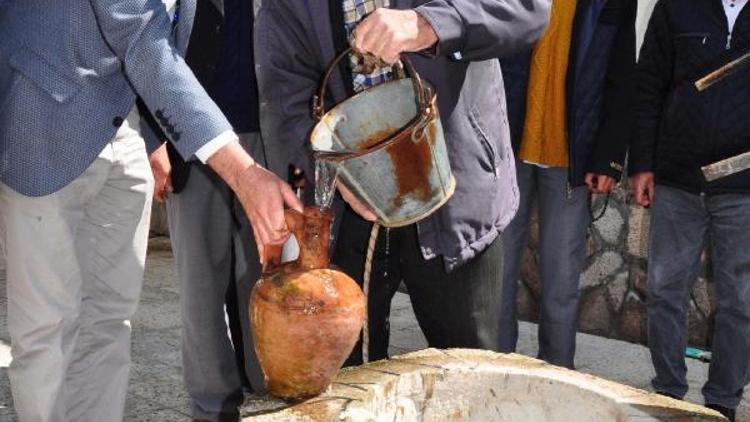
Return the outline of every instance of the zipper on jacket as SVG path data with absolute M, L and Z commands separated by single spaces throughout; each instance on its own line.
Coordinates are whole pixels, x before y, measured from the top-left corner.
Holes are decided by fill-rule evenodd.
M 566 188 L 566 192 L 567 200 L 571 201 L 573 196 L 572 193 L 572 183 L 574 178 L 575 162 L 575 157 L 573 145 L 573 131 L 569 128 L 567 133 L 568 149 L 569 158 L 568 163 L 567 175 Z M 572 128 L 572 123 L 570 119 L 566 117 L 568 125 Z M 575 102 L 575 92 L 573 95 Z M 573 88 L 575 91 L 575 82 Z
M 680 33 L 675 36 L 675 38 L 679 39 L 684 38 L 701 38 L 703 43 L 705 43 L 711 34 L 707 32 L 686 32 L 684 33 Z

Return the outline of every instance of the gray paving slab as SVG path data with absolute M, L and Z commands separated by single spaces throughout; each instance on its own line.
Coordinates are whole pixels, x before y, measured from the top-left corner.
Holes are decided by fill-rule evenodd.
M 174 278 L 171 254 L 159 239 L 156 250 L 151 252 L 148 259 L 142 300 L 137 313 L 132 322 L 133 332 L 131 384 L 129 388 L 125 421 L 132 422 L 151 421 L 168 422 L 188 420 L 189 403 L 181 375 L 180 348 L 180 324 L 178 302 L 179 290 Z M 647 349 L 642 346 L 583 334 L 579 334 L 576 364 L 579 370 L 640 388 L 650 389 L 649 381 L 653 374 Z M 424 348 L 427 344 L 414 317 L 408 295 L 398 292 L 392 304 L 391 324 L 393 333 L 389 350 L 392 355 L 401 354 Z M 17 420 L 13 411 L 7 368 L 10 361 L 5 300 L 5 280 L 2 261 L 0 263 L 0 422 L 11 422 Z M 700 388 L 707 377 L 707 364 L 696 361 L 688 361 L 690 390 L 686 399 L 701 404 Z M 536 324 L 521 323 L 518 352 L 534 357 L 537 352 Z M 246 413 L 279 405 L 251 395 L 246 402 Z M 750 422 L 750 408 L 747 397 L 741 406 L 738 421 Z

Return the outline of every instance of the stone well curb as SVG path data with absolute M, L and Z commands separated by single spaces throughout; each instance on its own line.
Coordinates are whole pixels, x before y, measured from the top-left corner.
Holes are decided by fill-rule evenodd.
M 243 415 L 243 421 L 410 421 L 414 420 L 435 421 L 511 420 L 516 421 L 563 421 L 575 414 L 575 421 L 607 420 L 620 421 L 639 420 L 720 421 L 725 420 L 721 415 L 707 408 L 629 387 L 590 375 L 550 365 L 536 359 L 514 354 L 500 354 L 486 351 L 455 349 L 446 350 L 429 349 L 358 367 L 342 370 L 326 393 L 313 399 L 285 408 Z

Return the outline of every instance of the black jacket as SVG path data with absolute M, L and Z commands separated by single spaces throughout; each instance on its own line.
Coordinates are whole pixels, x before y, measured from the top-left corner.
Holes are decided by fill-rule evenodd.
M 750 50 L 750 7 L 745 7 L 738 19 L 732 34 L 729 34 L 726 17 L 721 0 L 689 0 L 689 7 L 684 0 L 661 0 L 656 6 L 647 31 L 638 68 L 639 89 L 637 133 L 631 148 L 631 173 L 655 170 L 657 183 L 679 188 L 695 193 L 750 192 L 750 172 L 745 171 L 711 183 L 706 182 L 700 171 L 700 167 L 750 150 L 750 69 L 745 69 L 701 93 L 694 86 L 695 81 L 724 64 Z
M 575 15 L 567 76 L 566 98 L 569 151 L 569 181 L 572 187 L 583 185 L 586 171 L 608 175 L 618 180 L 621 176 L 627 147 L 634 132 L 635 112 L 635 60 L 636 55 L 635 24 L 637 0 L 597 0 L 606 2 L 595 20 L 596 24 L 585 52 L 580 51 L 585 43 L 582 37 L 585 13 L 591 5 L 592 0 L 579 0 Z M 501 60 L 505 81 L 508 100 L 508 113 L 514 150 L 519 151 L 524 128 L 531 50 L 509 59 Z
M 217 66 L 220 59 L 222 46 L 221 31 L 224 20 L 223 0 L 198 0 L 194 23 L 185 59 L 198 80 L 222 109 L 225 114 L 229 111 L 224 108 L 212 89 L 217 71 Z M 203 165 L 196 161 L 186 162 L 172 145 L 168 143 L 169 156 L 172 167 L 172 184 L 174 193 L 178 193 L 186 186 L 192 165 Z M 255 131 L 259 130 L 257 97 L 257 89 L 255 82 L 254 65 L 250 64 L 249 69 L 252 83 L 251 94 L 256 100 L 254 106 L 249 110 Z M 253 21 L 252 4 L 250 4 L 247 18 Z M 157 134 L 161 133 L 155 121 L 150 124 Z M 252 49 L 252 39 L 246 44 Z M 144 113 L 149 117 L 150 113 Z

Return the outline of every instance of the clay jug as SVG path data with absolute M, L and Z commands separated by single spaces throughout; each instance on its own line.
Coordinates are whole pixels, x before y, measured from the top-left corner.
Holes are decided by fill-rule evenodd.
M 253 289 L 250 304 L 251 323 L 256 352 L 265 375 L 268 391 L 278 397 L 295 400 L 311 397 L 324 392 L 351 352 L 357 340 L 365 318 L 366 302 L 362 291 L 355 281 L 343 273 L 329 268 L 329 240 L 332 215 L 316 207 L 306 207 L 304 215 L 294 211 L 286 211 L 287 224 L 299 243 L 299 257 L 296 261 L 284 264 L 266 272 Z

